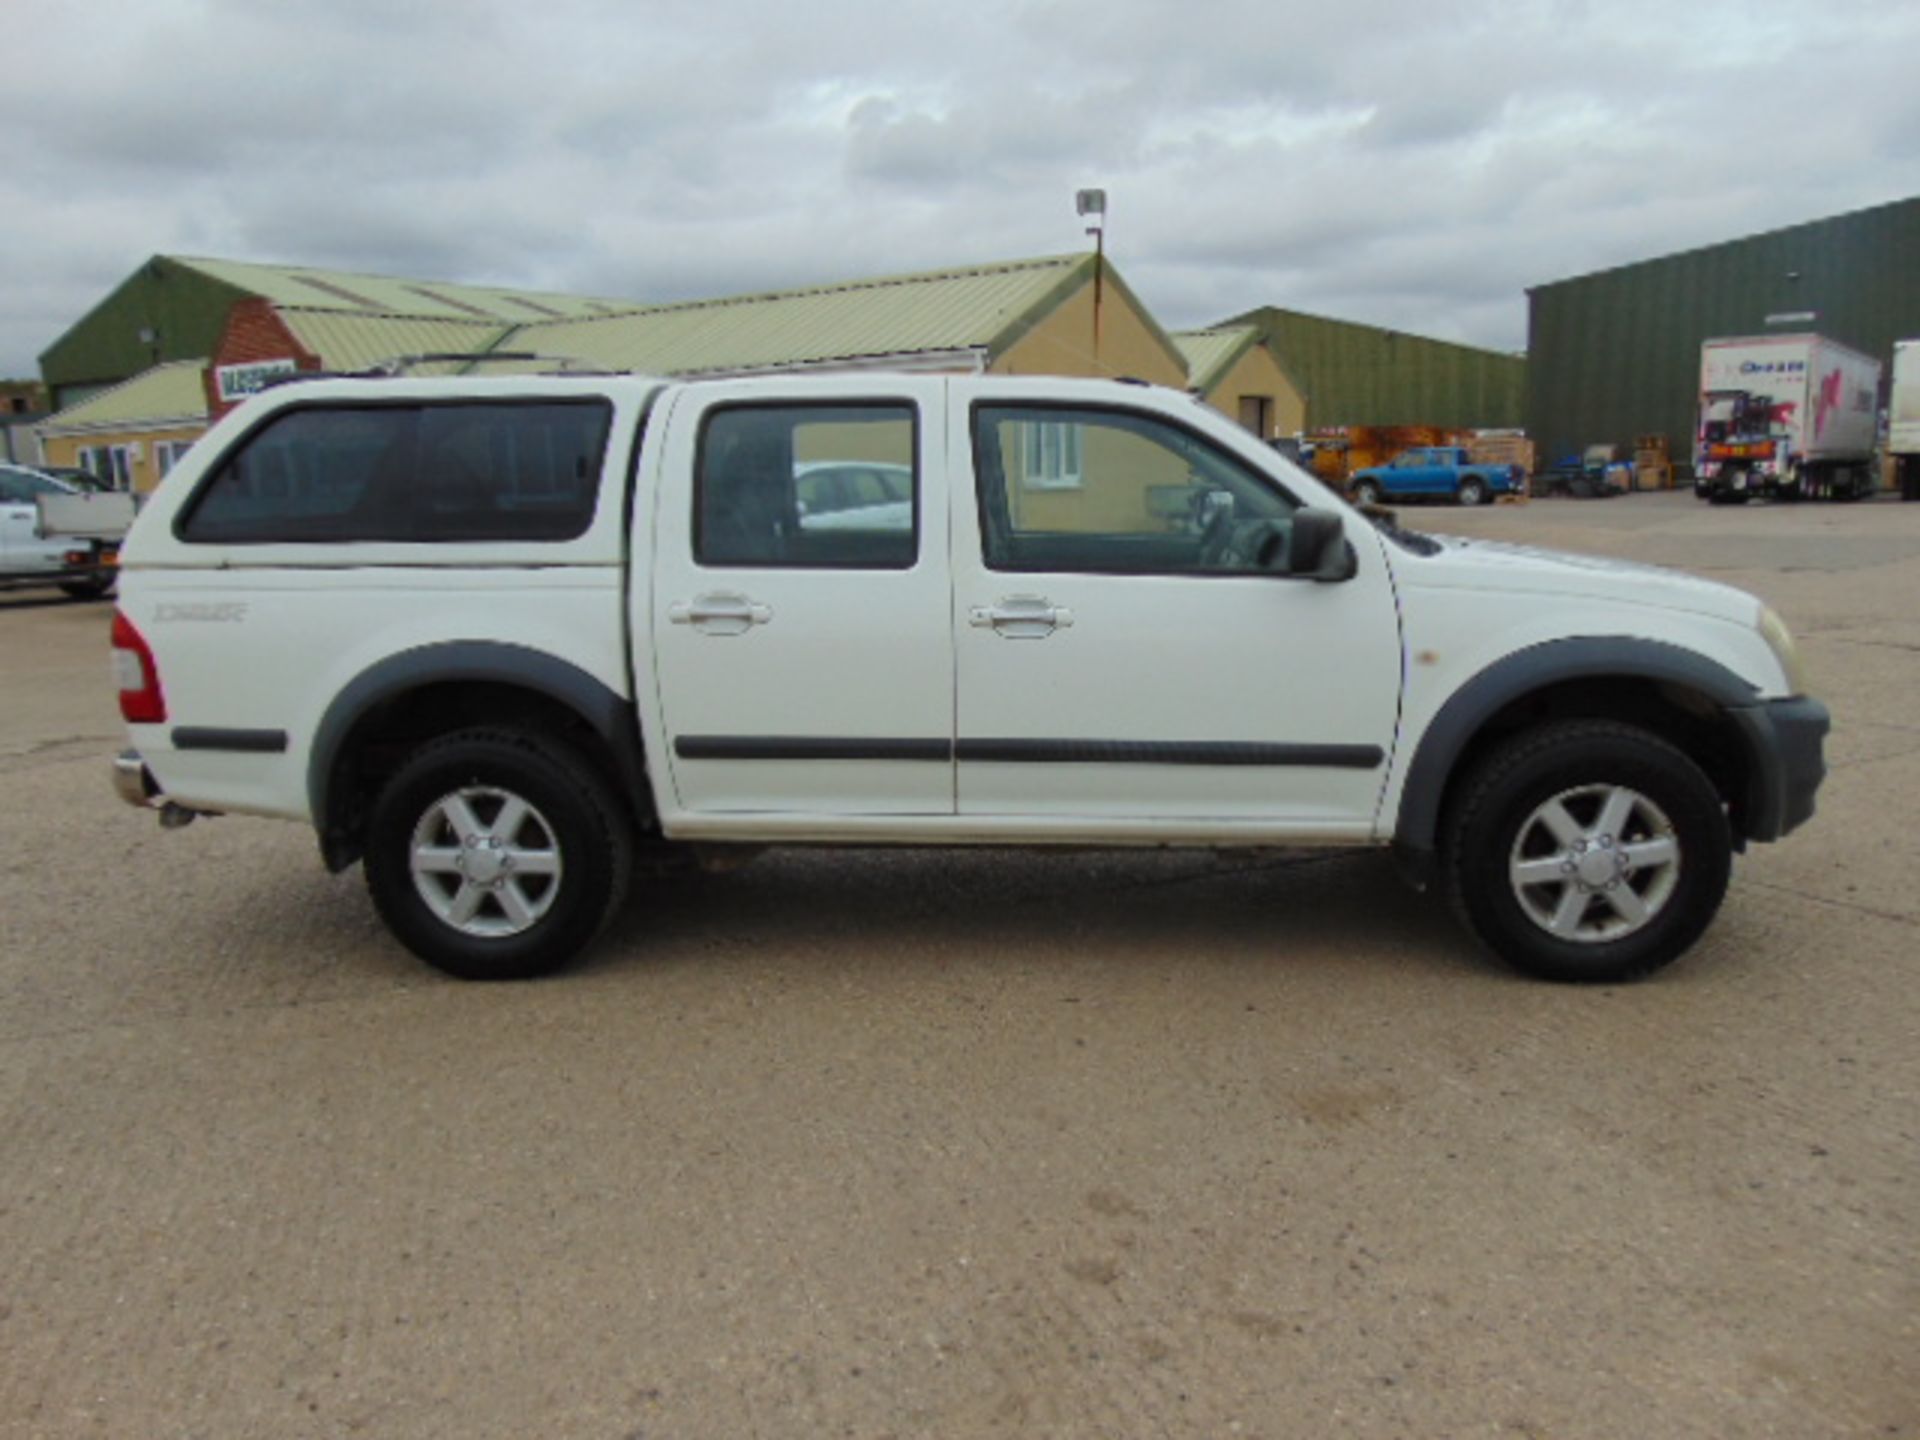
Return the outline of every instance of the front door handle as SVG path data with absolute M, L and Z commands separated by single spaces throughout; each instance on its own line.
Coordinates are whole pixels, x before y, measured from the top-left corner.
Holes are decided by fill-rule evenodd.
M 770 606 L 735 593 L 715 593 L 698 597 L 694 600 L 673 602 L 667 609 L 670 623 L 690 625 L 704 634 L 727 636 L 744 634 L 754 626 L 769 624 L 774 616 Z
M 1004 639 L 1045 639 L 1057 629 L 1070 627 L 1075 621 L 1072 612 L 1064 607 L 1054 606 L 1047 598 L 1036 596 L 1013 596 L 1003 598 L 997 605 L 972 607 L 969 612 L 969 624 L 977 628 L 990 628 Z

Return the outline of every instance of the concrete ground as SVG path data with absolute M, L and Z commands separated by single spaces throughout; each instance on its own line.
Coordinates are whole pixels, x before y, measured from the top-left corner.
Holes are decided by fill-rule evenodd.
M 1681 565 L 1757 590 L 1794 624 L 1838 723 L 1819 817 L 1801 834 L 1742 858 L 1723 916 L 1691 955 L 1648 983 L 1598 990 L 1520 981 L 1477 952 L 1438 903 L 1403 891 L 1382 858 L 774 853 L 744 872 L 649 889 L 587 965 L 551 983 L 477 988 L 439 979 L 384 938 L 356 875 L 327 877 L 297 826 L 227 818 L 166 835 L 108 794 L 104 758 L 119 743 L 104 654 L 108 607 L 0 595 L 0 1436 L 1059 1436 L 1920 1437 L 1920 886 L 1920 504 L 1708 510 L 1684 495 L 1409 514 L 1417 524 Z

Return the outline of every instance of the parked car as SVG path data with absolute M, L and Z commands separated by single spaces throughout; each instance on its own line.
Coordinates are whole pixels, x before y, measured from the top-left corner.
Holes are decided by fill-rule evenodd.
M 1395 457 L 1388 465 L 1359 470 L 1350 479 L 1349 492 L 1357 504 L 1373 505 L 1385 500 L 1446 499 L 1465 506 L 1476 506 L 1499 496 L 1525 493 L 1525 471 L 1517 465 L 1478 464 L 1471 461 L 1464 447 L 1442 446 L 1412 448 Z
M 113 644 L 131 746 L 113 770 L 122 796 L 176 825 L 198 813 L 258 813 L 311 823 L 331 869 L 362 862 L 376 907 L 401 942 L 449 973 L 485 979 L 546 973 L 582 951 L 616 910 L 636 865 L 677 854 L 725 858 L 771 844 L 1276 847 L 1390 846 L 1415 884 L 1443 886 L 1475 935 L 1522 970 L 1559 979 L 1620 980 L 1671 962 L 1702 933 L 1723 901 L 1735 848 L 1780 838 L 1812 814 L 1829 716 L 1806 692 L 1791 636 L 1751 594 L 1684 574 L 1404 532 L 1359 512 L 1225 417 L 1173 390 L 1100 380 L 870 373 L 677 382 L 635 376 L 313 380 L 275 387 L 228 414 L 165 479 L 131 530 Z M 868 527 L 804 525 L 795 482 L 795 456 L 858 467 L 890 454 L 876 505 Z
M 800 462 L 793 467 L 799 525 L 806 530 L 849 529 L 909 530 L 912 526 L 912 467 L 882 462 Z
M 33 585 L 56 585 L 74 599 L 96 598 L 110 591 L 116 575 L 107 552 L 95 538 L 48 530 L 42 524 L 41 499 L 81 494 L 70 482 L 27 467 L 0 463 L 0 587 L 11 588 Z

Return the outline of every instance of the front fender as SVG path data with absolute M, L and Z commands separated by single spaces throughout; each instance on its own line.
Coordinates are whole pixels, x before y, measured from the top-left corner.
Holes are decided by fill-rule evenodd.
M 1463 753 L 1483 726 L 1508 705 L 1530 694 L 1570 680 L 1620 678 L 1642 679 L 1678 685 L 1697 692 L 1732 714 L 1755 710 L 1763 704 L 1758 687 L 1712 659 L 1678 645 L 1630 636 L 1568 638 L 1540 643 L 1505 656 L 1473 675 L 1445 701 L 1422 733 L 1402 787 L 1392 841 L 1405 866 L 1418 882 L 1432 868 L 1445 789 Z M 1753 727 L 1740 727 L 1750 750 L 1754 742 Z M 1767 757 L 1750 753 L 1749 758 L 1762 763 Z

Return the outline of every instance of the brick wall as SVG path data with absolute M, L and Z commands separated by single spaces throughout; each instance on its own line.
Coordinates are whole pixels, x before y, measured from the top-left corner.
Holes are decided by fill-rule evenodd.
M 263 362 L 292 360 L 299 371 L 314 372 L 322 369 L 321 357 L 303 347 L 277 313 L 270 301 L 257 297 L 240 300 L 232 306 L 208 368 L 203 377 L 210 420 L 218 420 L 240 402 L 221 402 L 216 377 L 219 367 Z

